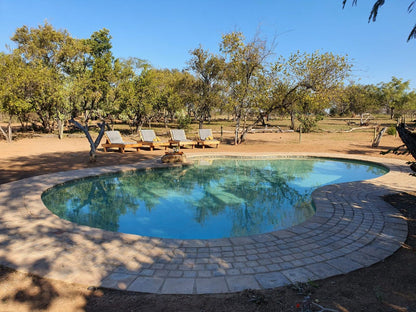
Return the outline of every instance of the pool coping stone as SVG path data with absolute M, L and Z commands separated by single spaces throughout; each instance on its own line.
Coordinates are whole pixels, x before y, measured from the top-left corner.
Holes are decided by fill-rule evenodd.
M 42 175 L 0 185 L 0 264 L 20 271 L 70 283 L 123 290 L 163 294 L 196 294 L 237 292 L 246 289 L 264 289 L 311 281 L 348 273 L 384 260 L 400 248 L 407 238 L 407 224 L 400 213 L 380 197 L 385 195 L 416 190 L 414 181 L 408 164 L 402 160 L 384 157 L 320 153 L 200 153 L 187 155 L 188 160 L 197 157 L 228 157 L 275 158 L 317 157 L 369 161 L 386 167 L 391 171 L 375 179 L 324 186 L 314 191 L 312 196 L 316 209 L 316 214 L 305 222 L 284 230 L 244 237 L 204 240 L 166 239 L 111 232 L 75 224 L 59 218 L 46 208 L 41 199 L 42 193 L 53 186 L 71 180 L 115 172 L 169 166 L 160 162 L 160 157 L 132 164 L 69 171 Z

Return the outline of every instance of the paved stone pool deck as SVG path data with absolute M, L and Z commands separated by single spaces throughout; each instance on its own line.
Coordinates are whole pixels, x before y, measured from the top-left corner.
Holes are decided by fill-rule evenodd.
M 260 289 L 277 287 L 294 283 L 312 281 L 350 272 L 380 262 L 395 252 L 407 238 L 407 224 L 398 211 L 382 200 L 381 196 L 398 192 L 415 190 L 415 178 L 409 175 L 410 171 L 405 161 L 383 157 L 367 157 L 354 155 L 293 153 L 289 154 L 268 153 L 263 155 L 247 154 L 237 156 L 316 157 L 347 158 L 376 162 L 390 168 L 390 173 L 376 179 L 321 187 L 312 193 L 317 213 L 304 223 L 284 230 L 246 237 L 203 240 L 164 239 L 111 232 L 79 225 L 58 218 L 43 205 L 41 195 L 46 189 L 69 180 L 112 172 L 163 166 L 159 160 L 145 161 L 135 164 L 63 172 L 34 177 L 0 185 L 0 263 L 17 270 L 71 283 L 133 291 L 166 294 L 194 294 L 234 292 L 246 289 Z M 229 155 L 203 153 L 198 156 Z

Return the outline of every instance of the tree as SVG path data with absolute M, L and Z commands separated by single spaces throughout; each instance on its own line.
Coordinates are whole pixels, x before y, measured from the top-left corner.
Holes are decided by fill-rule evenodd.
M 95 162 L 96 150 L 104 134 L 105 124 L 104 118 L 112 111 L 112 106 L 109 99 L 111 87 L 114 78 L 112 49 L 111 40 L 108 29 L 104 29 L 93 33 L 89 39 L 82 41 L 83 49 L 84 53 L 82 58 L 75 64 L 77 68 L 73 69 L 74 74 L 71 83 L 72 85 L 69 97 L 72 105 L 72 119 L 69 121 L 84 132 L 90 144 L 90 160 Z M 100 128 L 100 132 L 94 142 L 89 131 L 89 123 L 92 118 L 97 118 L 103 121 L 97 124 Z M 83 125 L 74 119 L 80 112 L 83 116 Z
M 364 119 L 364 114 L 369 113 L 378 108 L 380 108 L 379 102 L 380 102 L 377 88 L 373 85 L 363 85 L 351 84 L 345 88 L 346 99 L 348 103 L 350 112 L 356 114 L 360 115 L 360 126 L 363 126 L 365 122 Z
M 17 48 L 14 52 L 22 56 L 23 59 L 27 62 L 40 62 L 45 66 L 51 68 L 64 70 L 65 66 L 69 63 L 74 55 L 74 51 L 70 47 L 74 44 L 74 40 L 66 30 L 55 30 L 52 25 L 51 25 L 46 22 L 43 26 L 39 24 L 38 28 L 29 28 L 25 26 L 17 29 L 11 40 L 17 44 Z
M 349 62 L 346 56 L 338 56 L 331 53 L 324 53 L 322 54 L 317 51 L 311 54 L 297 52 L 292 54 L 287 60 L 282 57 L 272 66 L 272 73 L 274 77 L 273 95 L 270 102 L 267 112 L 271 112 L 277 109 L 288 113 L 291 117 L 291 128 L 295 129 L 295 119 L 297 115 L 302 121 L 311 122 L 310 118 L 305 119 L 305 116 L 319 112 L 326 108 L 329 108 L 332 100 L 338 93 L 339 87 L 348 76 L 352 66 Z
M 157 92 L 156 75 L 156 71 L 149 67 L 145 67 L 141 73 L 136 84 L 136 89 L 138 100 L 135 106 L 132 107 L 132 114 L 134 114 L 134 120 L 140 128 L 140 126 L 147 122 L 149 127 L 151 127 L 151 122 L 158 114 L 155 109 L 157 105 L 157 99 L 160 92 Z
M 17 29 L 14 35 L 11 39 L 17 44 L 17 48 L 12 52 L 20 56 L 25 63 L 27 63 L 32 70 L 37 71 L 33 78 L 32 85 L 32 94 L 30 102 L 33 106 L 33 110 L 37 113 L 41 121 L 44 131 L 51 132 L 53 129 L 55 119 L 62 120 L 59 114 L 62 110 L 64 80 L 65 76 L 68 72 L 68 66 L 72 63 L 79 53 L 77 49 L 77 40 L 73 39 L 66 30 L 55 30 L 50 24 L 46 23 L 35 28 L 29 28 L 25 26 Z
M 142 77 L 147 71 L 150 65 L 146 62 L 140 59 L 134 58 L 130 58 L 126 60 L 116 60 L 114 64 L 114 83 L 111 92 L 113 93 L 110 97 L 113 104 L 111 114 L 118 115 L 120 119 L 127 120 L 132 123 L 132 125 L 136 127 L 136 132 L 143 124 L 145 120 L 145 105 L 142 101 L 141 93 L 142 91 L 140 87 Z
M 155 119 L 163 121 L 166 127 L 169 118 L 173 119 L 175 112 L 182 110 L 183 106 L 183 100 L 180 93 L 180 82 L 184 75 L 180 72 L 176 70 L 161 70 L 152 68 L 146 62 L 141 70 L 140 74 L 128 83 L 130 100 L 120 103 L 121 113 L 127 115 L 130 120 L 132 120 L 137 131 L 146 121 L 150 127 L 151 122 Z
M 20 121 L 24 130 L 27 125 L 29 112 L 36 112 L 41 120 L 43 128 L 46 132 L 51 132 L 53 127 L 53 118 L 56 114 L 56 110 L 63 97 L 61 76 L 52 69 L 39 62 L 32 62 L 28 63 L 19 55 L 15 54 L 7 55 L 3 54 L 1 57 L 1 79 L 0 96 L 2 104 L 2 110 L 8 113 L 9 117 L 8 136 L 7 140 L 11 141 L 11 129 L 10 124 L 12 116 L 16 116 Z
M 403 107 L 402 108 L 402 114 L 407 115 L 405 114 L 409 114 L 412 120 L 416 112 L 416 91 L 414 90 L 413 90 L 406 95 Z
M 186 76 L 186 74 L 176 69 L 170 70 L 168 69 L 158 70 L 152 69 L 152 86 L 151 99 L 153 103 L 153 112 L 157 118 L 163 121 L 165 128 L 168 128 L 168 120 L 173 121 L 175 117 L 185 118 L 187 114 L 185 104 L 185 102 L 187 95 L 182 93 L 181 86 L 183 80 Z
M 32 111 L 32 106 L 30 102 L 30 95 L 32 88 L 32 79 L 34 76 L 28 64 L 23 61 L 20 56 L 9 54 L 0 53 L 0 110 L 6 113 L 9 117 L 7 129 L 5 132 L 0 126 L 0 130 L 8 142 L 12 142 L 12 130 L 11 126 L 12 118 L 16 117 L 23 123 L 28 113 Z
M 406 99 L 406 92 L 409 87 L 409 81 L 404 81 L 400 78 L 397 78 L 393 76 L 391 81 L 387 83 L 380 83 L 379 86 L 382 100 L 384 104 L 388 111 L 390 111 L 390 116 L 392 120 L 395 116 L 395 112 L 400 110 L 403 106 Z
M 220 97 L 220 93 L 222 90 L 222 85 L 221 80 L 224 68 L 224 60 L 212 54 L 210 54 L 200 47 L 191 51 L 192 59 L 188 62 L 190 71 L 196 74 L 196 81 L 193 86 L 195 97 L 193 100 L 193 105 L 192 110 L 199 123 L 199 128 L 203 128 L 203 122 L 211 117 L 211 111 L 221 102 Z
M 229 108 L 233 113 L 236 124 L 235 129 L 234 143 L 239 144 L 245 140 L 245 136 L 249 130 L 246 123 L 247 116 L 251 113 L 256 102 L 257 91 L 259 86 L 256 82 L 263 73 L 265 66 L 266 59 L 271 55 L 271 49 L 268 48 L 265 40 L 261 40 L 257 34 L 252 41 L 246 42 L 244 35 L 240 32 L 233 32 L 223 36 L 220 46 L 220 51 L 224 54 L 225 62 L 225 70 L 224 77 L 226 84 L 228 96 L 228 104 Z
M 378 9 L 385 4 L 385 0 L 376 0 L 370 13 L 369 20 L 368 19 L 369 23 L 371 21 L 375 22 L 378 14 Z M 412 39 L 416 39 L 416 24 L 411 30 L 411 31 L 408 36 L 407 41 L 411 40 Z M 415 6 L 416 1 L 411 1 L 409 6 L 408 7 L 408 13 L 412 12 Z M 351 5 L 357 5 L 357 0 L 353 0 Z M 343 8 L 344 8 L 347 2 L 347 0 L 343 0 Z

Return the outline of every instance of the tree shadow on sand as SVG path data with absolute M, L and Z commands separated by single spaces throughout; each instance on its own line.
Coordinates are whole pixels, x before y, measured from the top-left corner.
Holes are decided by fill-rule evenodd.
M 59 171 L 65 171 L 78 169 L 91 168 L 110 165 L 121 164 L 127 164 L 141 161 L 157 157 L 159 153 L 155 152 L 149 153 L 126 151 L 124 154 L 113 152 L 106 153 L 102 152 L 97 152 L 97 161 L 93 163 L 89 162 L 89 156 L 88 152 L 76 152 L 48 153 L 39 155 L 10 158 L 2 160 L 3 163 L 0 167 L 0 184 L 16 181 L 21 179 L 38 175 L 51 173 Z

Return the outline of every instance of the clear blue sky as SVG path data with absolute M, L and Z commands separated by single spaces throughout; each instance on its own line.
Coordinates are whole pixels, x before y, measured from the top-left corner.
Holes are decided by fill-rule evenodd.
M 116 57 L 136 57 L 147 60 L 156 68 L 183 69 L 190 58 L 189 51 L 200 46 L 216 54 L 223 34 L 237 30 L 243 32 L 249 40 L 260 29 L 261 36 L 271 41 L 276 40 L 275 59 L 280 55 L 287 57 L 294 51 L 308 52 L 321 51 L 343 55 L 347 54 L 354 64 L 353 79 L 361 83 L 372 83 L 387 82 L 394 76 L 411 81 L 411 87 L 416 89 L 416 39 L 406 43 L 407 37 L 416 20 L 416 13 L 407 14 L 407 10 L 410 0 L 389 0 L 381 9 L 376 23 L 368 23 L 368 17 L 374 0 L 358 0 L 358 6 L 351 7 L 351 0 L 342 11 L 342 0 L 168 0 L 161 1 L 121 0 L 114 1 L 99 0 L 0 0 L 0 51 L 7 51 L 5 45 L 13 46 L 10 39 L 17 28 L 22 26 L 35 27 L 47 21 L 57 29 L 66 29 L 75 38 L 88 38 L 93 32 L 103 28 L 109 29 L 112 37 L 113 52 Z

